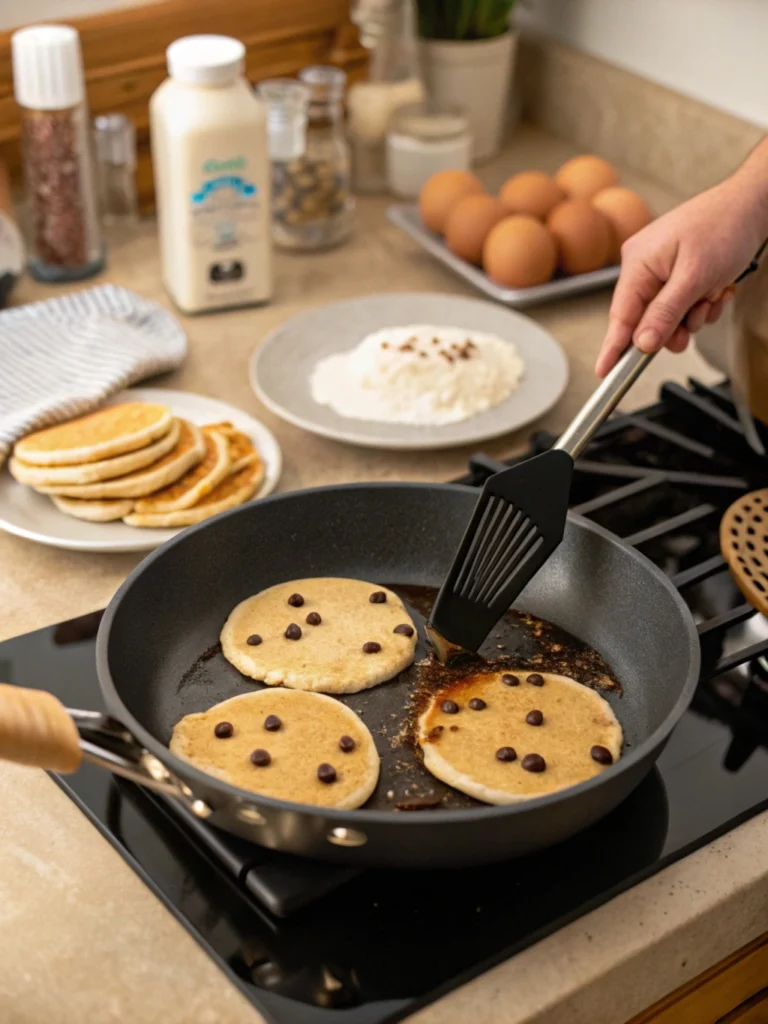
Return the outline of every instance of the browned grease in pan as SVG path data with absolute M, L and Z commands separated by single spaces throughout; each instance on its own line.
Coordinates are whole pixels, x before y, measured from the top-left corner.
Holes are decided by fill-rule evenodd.
M 414 736 L 416 721 L 430 694 L 470 674 L 486 671 L 545 671 L 567 675 L 588 686 L 620 694 L 621 689 L 610 667 L 596 651 L 555 625 L 521 612 L 510 611 L 499 623 L 480 652 L 485 661 L 447 668 L 430 656 L 424 636 L 425 619 L 438 593 L 435 588 L 403 586 L 377 581 L 395 591 L 405 603 L 417 627 L 419 639 L 415 663 L 391 681 L 364 692 L 339 698 L 360 716 L 372 732 L 381 758 L 381 773 L 378 787 L 365 807 L 403 812 L 480 806 L 477 801 L 448 787 L 425 770 Z M 222 655 L 218 644 L 205 650 L 179 681 L 177 689 L 178 719 L 189 712 L 204 710 L 223 699 L 264 687 L 242 676 Z

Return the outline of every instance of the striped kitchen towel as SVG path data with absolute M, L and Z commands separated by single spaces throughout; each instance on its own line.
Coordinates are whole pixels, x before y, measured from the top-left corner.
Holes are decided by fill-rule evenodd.
M 31 431 L 93 411 L 109 396 L 134 382 L 178 367 L 185 358 L 187 347 L 186 337 L 178 321 L 165 309 L 123 288 L 108 284 L 0 312 L 0 466 L 16 441 Z

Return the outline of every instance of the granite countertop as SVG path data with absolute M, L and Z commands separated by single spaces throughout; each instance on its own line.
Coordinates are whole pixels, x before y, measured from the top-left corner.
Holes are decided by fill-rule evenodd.
M 137 1021 L 146 1024 L 252 1024 L 262 1020 L 54 783 L 40 771 L 0 764 L 0 1005 L 4 1024 L 71 1024 Z M 761 816 L 411 1017 L 414 1024 L 463 1024 L 470 1016 L 479 1024 L 572 1024 L 628 1018 L 766 930 L 768 911 L 768 815 Z M 277 293 L 269 307 L 184 319 L 191 351 L 184 368 L 156 383 L 225 399 L 262 418 L 276 434 L 285 456 L 282 490 L 350 480 L 448 479 L 462 472 L 469 452 L 391 453 L 358 450 L 313 437 L 276 419 L 259 406 L 249 387 L 245 367 L 251 351 L 271 328 L 305 308 L 371 292 L 418 290 L 470 294 L 467 288 L 385 221 L 385 200 L 360 201 L 359 230 L 347 245 L 320 255 L 280 255 L 277 259 Z M 137 560 L 137 556 L 62 552 L 0 534 L 0 639 L 102 607 Z M 531 312 L 568 351 L 572 379 L 563 400 L 536 427 L 562 429 L 593 387 L 592 365 L 606 325 L 609 296 L 603 293 L 564 301 Z M 154 225 L 147 223 L 113 241 L 104 278 L 168 305 L 160 282 Z M 518 131 L 503 156 L 481 172 L 492 187 L 513 171 L 534 165 L 551 170 L 573 153 L 571 146 L 530 128 Z M 693 351 L 677 358 L 662 354 L 624 402 L 633 407 L 652 400 L 662 379 L 716 376 Z M 675 203 L 677 196 L 627 174 L 624 180 L 639 188 L 659 213 Z M 531 428 L 486 446 L 491 455 L 506 456 L 523 447 Z M 13 296 L 16 304 L 48 296 L 57 291 L 24 279 Z

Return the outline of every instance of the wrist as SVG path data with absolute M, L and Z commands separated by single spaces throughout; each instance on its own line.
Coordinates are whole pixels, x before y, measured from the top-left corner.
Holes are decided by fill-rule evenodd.
M 768 237 L 768 138 L 757 146 L 733 175 L 727 181 L 731 184 L 734 199 L 744 210 L 747 230 L 754 234 L 755 252 Z

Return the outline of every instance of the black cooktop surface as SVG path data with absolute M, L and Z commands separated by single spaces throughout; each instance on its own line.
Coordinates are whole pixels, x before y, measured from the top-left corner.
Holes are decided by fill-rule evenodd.
M 322 1021 L 367 1024 L 398 1020 L 448 990 L 515 953 L 768 806 L 768 624 L 745 604 L 718 554 L 717 527 L 722 510 L 741 493 L 764 481 L 765 467 L 742 442 L 726 390 L 695 385 L 663 395 L 660 404 L 609 424 L 578 466 L 573 493 L 579 509 L 625 537 L 668 571 L 692 607 L 702 639 L 703 670 L 698 692 L 654 770 L 622 806 L 596 826 L 556 848 L 501 865 L 456 871 L 406 872 L 370 870 L 359 873 L 270 853 L 211 829 L 164 800 L 89 765 L 60 782 L 266 1018 L 279 1024 L 311 1024 Z M 93 658 L 97 613 L 0 644 L 0 677 L 18 685 L 50 689 L 70 708 L 103 709 Z M 478 483 L 498 466 L 482 457 L 472 461 L 470 482 Z

